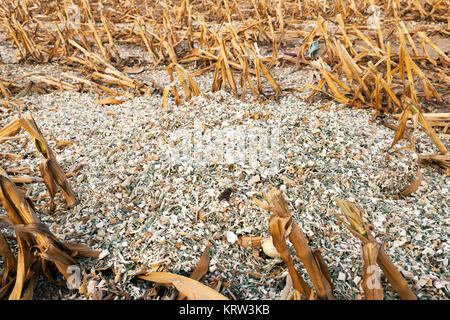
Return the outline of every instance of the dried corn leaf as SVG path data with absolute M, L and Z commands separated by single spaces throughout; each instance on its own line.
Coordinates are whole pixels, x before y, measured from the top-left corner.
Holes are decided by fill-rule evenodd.
M 129 74 L 138 74 L 142 73 L 145 69 L 142 65 L 141 67 L 124 67 L 123 72 Z
M 443 155 L 448 154 L 448 152 L 445 146 L 441 141 L 437 135 L 435 131 L 424 117 L 421 111 L 416 107 L 414 102 L 410 99 L 407 99 L 407 103 L 409 108 L 411 111 L 412 115 L 414 115 L 418 114 L 418 120 L 419 122 L 422 126 L 427 134 L 431 139 L 436 146 Z
M 70 184 L 67 179 L 66 176 L 58 164 L 55 158 L 51 158 L 43 161 L 44 165 L 43 166 L 56 185 L 60 187 L 68 207 L 71 208 L 75 205 L 76 201 L 75 195 Z
M 99 258 L 100 253 L 99 251 L 93 250 L 86 246 L 81 244 L 75 243 L 64 243 L 63 245 L 69 250 L 72 252 L 72 256 L 78 256 L 94 258 L 96 259 Z
M 16 236 L 18 245 L 18 251 L 17 268 L 15 284 L 11 293 L 8 300 L 20 300 L 22 296 L 22 291 L 25 284 L 27 274 L 29 270 L 31 261 L 30 250 L 30 246 L 24 238 L 20 232 L 16 232 Z
M 12 121 L 0 131 L 0 137 L 11 137 L 16 135 L 20 133 L 21 127 L 20 121 L 19 119 L 15 119 Z M 6 139 L 2 139 L 1 141 L 0 139 L 0 143 L 7 141 Z
M 421 167 L 417 167 L 417 177 L 403 190 L 398 194 L 401 196 L 408 196 L 413 193 L 417 191 L 423 179 L 420 168 Z
M 196 267 L 192 273 L 191 272 L 190 278 L 198 281 L 199 280 L 205 275 L 209 268 L 210 258 L 210 244 L 208 243 Z
M 367 238 L 367 240 L 369 236 L 368 231 L 369 230 L 362 217 L 362 213 L 358 207 L 354 203 L 340 199 L 335 199 L 336 203 L 343 212 L 345 217 L 350 224 L 351 228 L 350 230 L 357 233 L 360 237 Z
M 0 256 L 1 254 L 3 260 L 4 268 L 2 279 L 0 279 L 0 288 L 6 285 L 8 281 L 8 276 L 10 272 L 15 272 L 15 271 L 17 267 L 17 262 L 6 239 L 2 233 L 0 231 Z
M 175 286 L 178 291 L 182 294 L 186 296 L 190 300 L 229 300 L 227 298 L 216 291 L 193 279 L 171 273 L 159 272 L 151 272 L 146 274 L 138 276 L 138 278 L 148 281 L 169 285 Z
M 209 268 L 210 258 L 210 244 L 209 241 L 197 265 L 191 274 L 189 278 L 199 281 L 207 272 Z M 178 300 L 183 300 L 186 296 L 180 293 L 180 294 L 177 299 Z
M 74 143 L 70 141 L 66 141 L 56 140 L 55 142 L 57 146 L 58 146 L 67 147 L 65 146 L 71 147 L 73 144 Z
M 432 154 L 430 155 L 419 155 L 418 160 L 419 163 L 429 163 L 436 164 L 445 169 L 446 174 L 450 176 L 450 156 L 449 154 L 445 155 L 437 154 Z
M 100 105 L 101 105 L 122 104 L 124 101 L 113 98 L 107 98 L 103 99 L 94 101 L 95 104 Z

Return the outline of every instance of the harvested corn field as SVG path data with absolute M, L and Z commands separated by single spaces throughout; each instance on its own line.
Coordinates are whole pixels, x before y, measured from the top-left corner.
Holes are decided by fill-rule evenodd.
M 55 1 L 0 1 L 0 226 L 0 299 L 43 299 L 256 300 L 312 300 L 449 299 L 448 253 L 450 148 L 449 1 L 363 0 L 293 1 L 271 0 Z

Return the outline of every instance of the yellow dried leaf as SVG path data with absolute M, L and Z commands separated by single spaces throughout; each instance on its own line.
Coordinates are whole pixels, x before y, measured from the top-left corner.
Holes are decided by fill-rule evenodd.
M 216 291 L 197 281 L 193 279 L 171 273 L 159 272 L 151 272 L 146 274 L 137 276 L 139 278 L 148 281 L 170 285 L 175 286 L 177 290 L 191 300 L 229 300 L 227 298 Z
M 95 104 L 100 105 L 120 104 L 121 104 L 125 101 L 123 101 L 113 98 L 107 98 L 103 99 L 94 101 Z
M 399 193 L 399 195 L 404 196 L 408 196 L 413 193 L 417 191 L 421 183 L 423 178 L 421 172 L 420 167 L 417 167 L 417 178 L 412 181 L 411 184 L 407 186 L 404 190 Z
M 65 146 L 63 147 L 67 146 L 71 147 L 73 144 L 72 142 L 68 141 L 64 141 L 56 140 L 56 145 L 59 146 Z

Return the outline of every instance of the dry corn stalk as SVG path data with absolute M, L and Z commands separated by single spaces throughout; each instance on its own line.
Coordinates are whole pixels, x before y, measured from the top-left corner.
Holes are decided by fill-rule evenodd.
M 366 300 L 383 300 L 383 288 L 380 282 L 379 278 L 376 273 L 376 261 L 378 256 L 379 250 L 379 245 L 374 241 L 370 241 L 362 246 L 363 273 L 363 280 L 362 285 L 364 292 Z
M 269 231 L 271 235 L 273 240 L 273 244 L 277 250 L 287 267 L 293 282 L 293 287 L 298 291 L 303 294 L 304 298 L 309 298 L 311 295 L 311 289 L 301 276 L 298 273 L 294 266 L 293 261 L 290 255 L 288 247 L 286 243 L 286 237 L 290 232 L 290 228 L 292 223 L 292 219 L 288 217 L 284 218 L 281 218 L 275 214 L 270 217 L 269 222 Z
M 14 286 L 6 280 L 9 273 L 4 273 L 3 284 L 0 290 L 5 296 L 9 291 L 9 299 L 13 300 L 31 298 L 35 286 L 38 273 L 41 269 L 47 277 L 52 278 L 47 266 L 43 268 L 47 261 L 55 265 L 62 275 L 69 281 L 72 268 L 76 267 L 76 262 L 74 258 L 76 254 L 92 257 L 97 257 L 98 253 L 82 245 L 68 245 L 61 243 L 39 219 L 36 212 L 33 204 L 16 186 L 14 182 L 12 182 L 4 169 L 0 167 L 0 199 L 8 214 L 8 219 L 2 219 L 14 228 L 19 249 L 18 254 L 17 263 L 11 259 L 11 255 L 7 253 L 8 248 L 3 244 L 2 256 L 6 257 L 6 268 L 10 271 L 16 271 L 15 279 L 12 279 Z M 28 282 L 28 289 L 24 293 L 24 287 Z
M 148 1 L 124 5 L 116 0 L 107 1 L 112 10 L 105 10 L 100 1 L 80 1 L 80 18 L 75 27 L 66 6 L 29 0 L 13 6 L 0 4 L 0 16 L 9 39 L 18 50 L 20 59 L 41 62 L 56 61 L 87 76 L 77 76 L 77 85 L 52 80 L 48 83 L 63 90 L 80 90 L 86 85 L 97 92 L 131 97 L 146 94 L 148 87 L 145 83 L 125 76 L 126 60 L 119 56 L 116 45 L 125 43 L 139 46 L 147 52 L 153 67 L 164 64 L 192 65 L 200 70 L 192 75 L 198 75 L 215 68 L 220 71 L 214 79 L 212 90 L 226 89 L 227 82 L 234 95 L 238 94 L 238 83 L 234 78 L 240 73 L 242 91 L 240 96 L 244 100 L 248 84 L 256 99 L 262 94 L 262 75 L 266 76 L 276 95 L 283 92 L 270 72 L 271 67 L 285 63 L 309 64 L 321 70 L 322 79 L 312 93 L 323 92 L 348 105 L 373 107 L 379 112 L 399 111 L 403 97 L 410 97 L 416 102 L 436 98 L 439 103 L 447 92 L 450 79 L 446 75 L 450 64 L 446 49 L 433 34 L 448 35 L 447 31 L 439 27 L 408 29 L 404 20 L 418 20 L 424 23 L 424 19 L 447 23 L 448 1 L 422 2 L 405 0 L 393 1 L 370 0 L 356 1 L 334 1 L 332 6 L 325 1 L 280 1 L 274 6 L 264 1 L 220 3 L 182 1 L 180 5 L 170 0 L 160 1 L 149 6 Z M 314 63 L 315 57 L 309 55 L 310 44 L 319 43 L 323 50 L 320 56 L 331 70 Z M 253 55 L 252 48 L 262 43 L 270 46 L 270 56 Z M 312 18 L 316 20 L 316 26 L 308 33 L 297 22 Z M 280 48 L 286 45 L 296 51 L 295 58 L 288 58 L 280 54 Z M 0 91 L 8 98 L 8 88 L 0 84 Z M 252 83 L 251 75 L 256 76 L 256 89 Z M 328 21 L 337 21 L 337 29 Z M 117 23 L 130 25 L 118 28 Z M 385 30 L 393 30 L 389 35 Z
M 334 299 L 332 292 L 332 285 L 328 276 L 329 273 L 322 261 L 318 261 L 311 248 L 309 247 L 308 242 L 305 236 L 298 225 L 292 220 L 291 226 L 291 230 L 289 234 L 289 239 L 293 244 L 298 256 L 304 265 L 313 284 L 319 299 Z M 253 199 L 260 208 L 272 212 L 281 219 L 292 219 L 292 217 L 288 205 L 280 191 L 274 188 L 264 194 L 265 203 L 255 198 Z
M 0 285 L 0 299 L 6 297 L 13 300 L 22 299 L 32 299 L 39 272 L 43 272 L 48 278 L 53 280 L 49 266 L 54 265 L 65 278 L 69 281 L 75 267 L 77 269 L 75 255 L 97 257 L 98 253 L 81 244 L 65 244 L 60 242 L 40 220 L 33 204 L 16 185 L 14 181 L 25 182 L 29 180 L 10 178 L 5 170 L 0 166 L 0 200 L 9 215 L 0 217 L 5 222 L 15 231 L 18 247 L 18 255 L 16 260 L 5 238 L 0 233 L 0 253 L 4 260 L 4 270 Z M 69 208 L 75 204 L 75 195 L 64 173 L 60 167 L 53 152 L 44 138 L 30 113 L 28 112 L 22 116 L 13 120 L 0 131 L 0 138 L 12 138 L 18 134 L 23 127 L 31 136 L 37 149 L 45 158 L 40 167 L 43 179 L 50 194 L 50 211 L 55 209 L 54 198 L 58 186 L 66 199 Z M 7 169 L 13 172 L 22 170 L 15 170 Z M 2 139 L 0 143 L 8 140 Z
M 68 207 L 70 208 L 74 206 L 76 201 L 74 192 L 64 173 L 59 165 L 53 152 L 44 138 L 29 111 L 22 116 L 13 120 L 0 131 L 0 137 L 11 137 L 19 134 L 22 128 L 26 130 L 31 136 L 37 149 L 45 158 L 39 167 L 46 186 L 50 195 L 50 212 L 54 211 L 56 206 L 54 202 L 54 198 L 59 187 L 66 201 Z
M 364 220 L 361 212 L 357 205 L 351 202 L 340 199 L 336 199 L 336 203 L 344 214 L 345 220 L 336 214 L 338 218 L 347 228 L 352 234 L 361 240 L 363 249 L 363 259 L 365 266 L 373 266 L 373 261 L 375 260 L 394 289 L 399 294 L 402 299 L 409 300 L 416 300 L 416 297 L 401 274 L 391 261 L 383 249 L 383 246 L 377 243 L 370 230 L 367 224 Z M 373 269 L 368 272 L 366 267 L 363 274 L 370 276 L 364 278 L 363 286 L 366 298 L 377 299 L 382 297 L 381 287 L 374 288 L 367 284 L 368 281 L 372 281 Z

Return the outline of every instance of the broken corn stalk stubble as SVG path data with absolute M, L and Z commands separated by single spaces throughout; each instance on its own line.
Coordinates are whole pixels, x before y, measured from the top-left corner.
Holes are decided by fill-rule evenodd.
M 373 246 L 378 246 L 369 228 L 362 218 L 362 214 L 357 205 L 351 202 L 340 199 L 336 199 L 336 203 L 342 211 L 348 223 L 344 221 L 341 217 L 336 214 L 338 218 L 355 237 L 359 238 L 364 246 L 371 242 Z M 412 291 L 404 278 L 386 254 L 381 245 L 379 245 L 379 249 L 376 258 L 377 263 L 392 286 L 402 299 L 407 300 L 416 300 L 417 298 Z M 365 292 L 367 298 L 369 296 L 379 297 L 379 293 L 373 293 Z M 367 256 L 367 252 L 363 254 L 363 260 Z
M 313 252 L 309 246 L 306 238 L 299 226 L 292 220 L 291 228 L 292 228 L 289 234 L 289 239 L 292 243 L 298 256 L 304 265 L 310 277 L 319 299 L 326 299 L 335 300 L 332 291 L 332 285 L 326 275 L 329 271 L 323 269 L 325 266 L 317 260 Z M 273 187 L 268 193 L 264 193 L 264 197 L 266 204 L 255 198 L 253 199 L 259 207 L 274 213 L 281 219 L 292 218 L 288 205 L 281 192 Z

